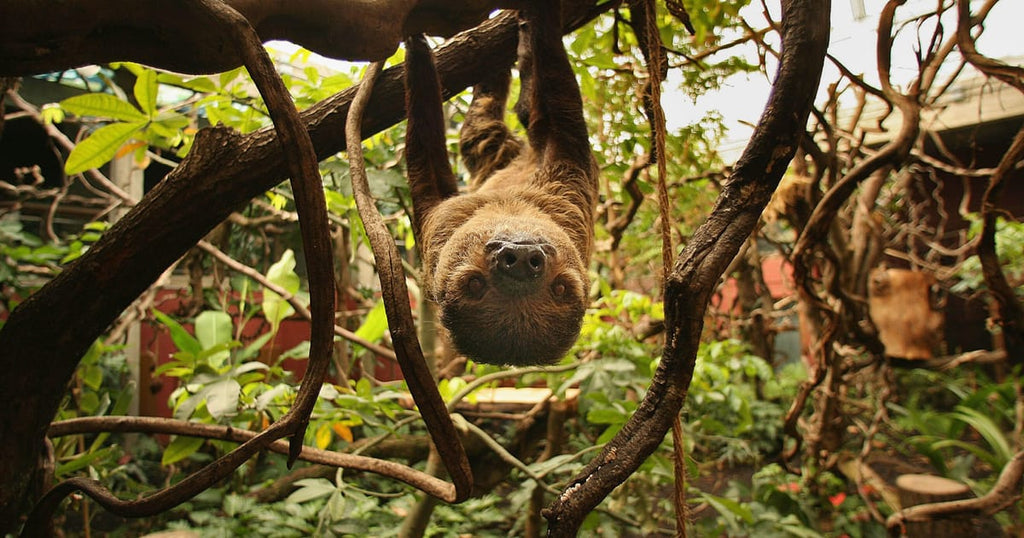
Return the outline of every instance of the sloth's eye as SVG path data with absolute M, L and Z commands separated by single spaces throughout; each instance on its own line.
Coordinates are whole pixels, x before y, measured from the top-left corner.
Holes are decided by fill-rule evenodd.
M 469 296 L 473 298 L 480 298 L 483 294 L 486 284 L 484 278 L 478 275 L 469 278 L 466 284 L 466 291 Z

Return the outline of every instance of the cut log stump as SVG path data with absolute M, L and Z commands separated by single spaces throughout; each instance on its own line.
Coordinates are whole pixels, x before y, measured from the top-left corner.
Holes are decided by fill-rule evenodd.
M 973 496 L 971 490 L 962 483 L 942 477 L 924 474 L 902 474 L 896 480 L 896 488 L 898 492 L 901 507 L 905 508 L 918 505 L 965 499 Z M 907 521 L 905 528 L 905 536 L 912 538 L 967 537 L 982 536 L 969 515 L 961 515 L 953 518 L 946 518 L 921 521 Z

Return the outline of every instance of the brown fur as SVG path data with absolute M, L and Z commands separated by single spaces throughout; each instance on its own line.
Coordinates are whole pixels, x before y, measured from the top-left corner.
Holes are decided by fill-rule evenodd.
M 592 248 L 593 216 L 597 197 L 596 166 L 590 151 L 578 87 L 562 45 L 557 6 L 545 5 L 521 14 L 525 21 L 520 48 L 523 97 L 517 108 L 528 123 L 529 147 L 524 147 L 503 122 L 510 74 L 501 73 L 475 87 L 473 100 L 459 140 L 464 160 L 472 175 L 470 193 L 458 197 L 444 147 L 443 121 L 430 52 L 422 40 L 409 39 L 407 86 L 410 122 L 407 144 L 407 158 L 414 205 L 414 220 L 423 259 L 423 289 L 440 307 L 440 317 L 458 351 L 479 362 L 498 364 L 536 364 L 557 362 L 576 341 L 587 302 L 587 268 Z

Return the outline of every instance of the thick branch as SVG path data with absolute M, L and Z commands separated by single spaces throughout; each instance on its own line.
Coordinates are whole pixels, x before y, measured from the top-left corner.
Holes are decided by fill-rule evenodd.
M 33 509 L 23 531 L 27 536 L 38 535 L 48 526 L 54 510 L 65 496 L 77 490 L 84 492 L 110 510 L 125 516 L 144 516 L 162 512 L 191 498 L 224 478 L 252 456 L 275 440 L 287 435 L 292 436 L 288 463 L 289 467 L 299 455 L 308 422 L 329 364 L 332 340 L 334 293 L 330 243 L 324 195 L 319 185 L 319 170 L 312 145 L 284 84 L 252 27 L 239 13 L 217 0 L 193 0 L 195 6 L 216 22 L 220 31 L 228 37 L 246 66 L 265 101 L 281 144 L 295 194 L 310 280 L 313 311 L 310 362 L 292 408 L 276 423 L 240 446 L 176 484 L 145 498 L 134 501 L 122 501 L 112 496 L 100 482 L 73 478 L 50 489 Z
M 135 0 L 19 1 L 4 2 L 4 14 L 0 21 L 0 75 L 26 75 L 114 61 L 132 61 L 188 73 L 210 73 L 226 71 L 243 64 L 242 58 L 214 19 L 187 3 Z M 509 3 L 497 0 L 379 0 L 372 2 L 357 0 L 316 0 L 300 2 L 279 2 L 268 0 L 228 0 L 228 4 L 242 14 L 264 40 L 284 39 L 299 44 L 328 57 L 358 61 L 385 59 L 395 51 L 403 36 L 415 33 L 449 36 L 477 25 L 492 11 Z

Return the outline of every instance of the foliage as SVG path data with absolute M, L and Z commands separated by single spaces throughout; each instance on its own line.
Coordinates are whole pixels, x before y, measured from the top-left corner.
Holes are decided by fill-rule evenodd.
M 733 481 L 723 496 L 697 491 L 697 498 L 715 509 L 721 517 L 717 520 L 703 520 L 699 527 L 702 535 L 714 535 L 770 537 L 796 537 L 815 538 L 825 536 L 870 537 L 881 538 L 888 535 L 881 526 L 871 523 L 860 497 L 844 492 L 844 480 L 827 472 L 818 476 L 818 483 L 810 484 L 773 463 L 761 468 L 751 478 L 749 486 L 739 481 Z
M 764 456 L 774 454 L 780 450 L 782 441 L 780 425 L 787 403 L 785 397 L 803 377 L 802 373 L 794 373 L 800 377 L 779 378 L 765 360 L 750 353 L 745 344 L 735 340 L 704 343 L 698 351 L 697 363 L 691 386 L 690 400 L 687 412 L 692 418 L 690 441 L 710 460 L 731 465 L 759 463 Z M 784 384 L 788 390 L 778 390 Z
M 502 446 L 527 445 L 517 456 L 525 469 L 514 468 L 490 490 L 458 506 L 436 506 L 426 536 L 506 536 L 521 534 L 539 478 L 558 491 L 623 427 L 645 395 L 664 343 L 655 328 L 665 317 L 658 295 L 661 258 L 660 212 L 653 200 L 658 177 L 650 165 L 636 179 L 644 198 L 617 248 L 612 250 L 608 223 L 634 201 L 622 182 L 632 166 L 651 153 L 651 135 L 639 93 L 648 74 L 624 13 L 576 31 L 567 45 L 579 75 L 595 154 L 602 171 L 602 224 L 598 226 L 592 297 L 579 341 L 557 371 L 531 372 L 485 385 L 548 386 L 559 399 L 579 388 L 576 412 L 565 422 L 562 452 L 539 461 L 540 440 L 516 437 L 524 420 L 466 417 Z M 784 445 L 783 418 L 806 375 L 802 364 L 774 364 L 727 331 L 704 335 L 683 416 L 690 500 L 701 536 L 883 536 L 868 508 L 887 508 L 831 469 L 796 477 L 777 463 Z M 295 308 L 275 292 L 196 251 L 183 264 L 195 283 L 189 308 L 146 308 L 152 321 L 171 338 L 177 351 L 152 373 L 176 385 L 168 404 L 175 418 L 260 431 L 291 406 L 296 381 L 290 365 L 308 357 L 308 341 L 283 351 L 274 346 L 285 322 L 296 317 Z M 269 124 L 266 111 L 243 69 L 207 76 L 184 76 L 129 63 L 104 67 L 102 88 L 42 109 L 46 122 L 83 125 L 84 135 L 65 161 L 71 175 L 129 155 L 140 169 L 158 162 L 172 167 L 190 150 L 197 128 L 220 124 L 246 133 Z M 162 516 L 134 524 L 133 530 L 192 529 L 206 536 L 392 536 L 421 500 L 402 484 L 367 474 L 338 471 L 331 477 L 301 478 L 281 500 L 259 503 L 254 496 L 288 472 L 282 456 L 262 454 L 237 471 L 230 480 Z M 877 439 L 852 435 L 839 450 L 855 452 L 875 441 L 895 446 L 906 457 L 985 492 L 1020 442 L 1013 437 L 1019 388 L 1012 381 L 996 382 L 977 372 L 950 376 L 916 369 L 901 377 L 900 399 L 886 403 L 894 419 L 879 426 Z M 323 386 L 304 441 L 308 446 L 355 452 L 382 441 L 413 439 L 425 433 L 400 381 L 379 381 L 373 365 L 386 360 L 339 340 L 330 382 Z M 122 497 L 137 496 L 176 481 L 234 446 L 228 442 L 99 434 L 55 439 L 56 477 L 87 476 L 99 479 Z M 283 183 L 238 212 L 239 219 L 207 240 L 305 304 L 303 265 L 290 187 Z M 688 7 L 696 33 L 691 37 L 661 5 L 657 18 L 681 96 L 694 101 L 721 86 L 728 75 L 767 68 L 718 49 L 749 31 L 739 17 L 744 0 Z M 367 242 L 348 185 L 349 164 L 336 155 L 320 163 L 328 209 L 335 234 L 340 324 L 370 342 L 388 345 L 387 321 L 373 282 L 359 274 L 366 265 L 359 248 Z M 667 172 L 674 242 L 685 242 L 704 219 L 727 172 L 718 149 L 726 134 L 722 114 L 710 113 L 669 132 Z M 13 212 L 0 216 L 0 281 L 8 309 L 87 250 L 109 224 L 88 222 L 69 233 L 31 232 Z M 674 454 L 670 435 L 646 463 L 585 521 L 584 532 L 606 536 L 667 535 L 673 533 Z M 123 347 L 99 340 L 83 358 L 57 419 L 126 414 L 134 392 Z M 402 168 L 402 125 L 364 141 L 372 191 L 396 241 L 414 263 L 409 194 Z M 299 107 L 307 107 L 355 83 L 359 65 L 330 71 L 307 63 L 309 52 L 299 49 L 282 75 Z M 1002 219 L 996 241 L 1010 281 L 1024 279 L 1024 225 Z M 445 401 L 498 368 L 469 364 L 464 372 L 438 382 Z M 962 263 L 954 291 L 966 293 L 984 288 L 976 256 Z M 470 99 L 464 92 L 447 104 L 449 150 L 457 149 L 457 128 Z M 842 398 L 862 406 L 878 387 L 843 386 Z M 64 514 L 94 524 L 101 518 L 76 500 Z
M 995 240 L 998 259 L 1005 276 L 1017 293 L 1019 300 L 1024 300 L 1024 251 L 1024 223 L 998 218 L 996 227 Z M 959 266 L 957 273 L 959 280 L 951 289 L 953 292 L 966 294 L 986 287 L 981 269 L 981 262 L 977 255 L 972 255 Z M 977 215 L 973 215 L 968 232 L 969 238 L 976 239 L 981 230 L 982 221 Z
M 907 436 L 902 447 L 905 452 L 924 456 L 941 475 L 972 484 L 977 480 L 973 475 L 978 462 L 988 470 L 986 481 L 990 482 L 1013 456 L 1015 443 L 1012 434 L 1016 416 L 1017 387 L 1013 381 L 994 383 L 982 372 L 975 379 L 935 374 L 927 371 L 914 371 L 910 375 L 926 379 L 932 384 L 933 390 L 913 393 L 905 404 L 889 404 L 898 417 L 895 423 Z M 925 398 L 931 399 L 936 403 L 924 402 Z
M 9 286 L 20 293 L 30 292 L 43 281 L 42 276 L 54 276 L 63 265 L 76 259 L 93 243 L 97 240 L 109 224 L 102 222 L 92 222 L 84 224 L 80 233 L 68 235 L 55 241 L 47 242 L 36 235 L 26 230 L 16 213 L 0 214 L 0 286 Z M 9 310 L 15 305 L 6 303 L 5 307 Z

